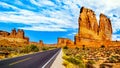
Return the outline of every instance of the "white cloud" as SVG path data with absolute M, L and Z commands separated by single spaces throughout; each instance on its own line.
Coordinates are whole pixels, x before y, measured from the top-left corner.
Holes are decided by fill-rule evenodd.
M 112 40 L 114 41 L 118 40 L 116 41 L 120 41 L 120 35 L 118 34 L 113 34 L 112 36 Z
M 54 3 L 49 0 L 30 0 L 31 3 L 35 5 L 40 7 L 48 5 L 46 6 L 56 6 Z
M 43 26 L 39 27 L 34 26 L 30 27 L 23 27 L 21 28 L 20 26 L 20 29 L 30 30 L 37 31 L 67 31 L 64 29 L 62 29 L 58 27 L 51 27 Z
M 120 18 L 118 18 L 114 17 L 116 18 L 112 17 L 112 21 L 113 19 L 112 24 L 113 33 L 115 33 L 120 30 Z
M 73 33 L 68 34 L 68 36 L 75 36 L 76 33 L 77 35 L 77 32 L 73 32 Z
M 0 6 L 4 7 L 5 8 L 12 8 L 16 10 L 18 10 L 20 9 L 12 5 L 2 2 L 0 2 Z

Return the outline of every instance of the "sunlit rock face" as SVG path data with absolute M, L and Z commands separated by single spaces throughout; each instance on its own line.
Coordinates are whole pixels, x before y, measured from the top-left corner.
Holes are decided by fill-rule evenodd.
M 67 46 L 72 47 L 74 44 L 75 43 L 71 40 L 67 38 L 58 38 L 58 42 L 57 43 L 58 47 L 62 47 Z
M 28 44 L 29 42 L 29 38 L 27 37 L 25 37 L 24 30 L 20 29 L 19 28 L 17 32 L 16 29 L 13 29 L 11 33 L 9 33 L 11 34 L 7 36 L 10 38 L 17 38 L 15 39 L 19 38 L 17 39 L 22 39 L 26 41 Z M 20 42 L 19 40 L 18 42 Z
M 5 31 L 1 31 L 0 29 L 0 37 L 7 37 L 10 33 Z
M 91 10 L 86 8 L 82 7 L 80 13 L 79 20 L 78 18 L 79 26 L 79 33 L 81 33 L 81 34 L 85 32 L 83 31 L 82 33 L 82 30 L 85 29 L 92 31 L 97 34 L 98 29 L 98 25 L 96 17 L 94 13 L 95 12 Z M 82 28 L 83 28 L 83 29 L 82 29 Z
M 16 29 L 13 29 L 10 33 L 5 31 L 0 31 L 0 42 L 3 42 L 7 44 L 4 44 L 4 45 L 18 45 L 18 44 L 21 45 L 21 44 L 28 44 L 29 43 L 29 38 L 28 37 L 25 37 L 24 30 L 21 29 L 18 29 L 17 32 Z M 0 43 L 0 45 L 3 45 L 2 43 Z M 7 42 L 10 42 L 10 43 L 7 43 Z M 11 44 L 10 44 L 11 43 Z
M 44 44 L 42 40 L 41 41 L 40 39 L 39 44 L 41 47 L 45 45 Z
M 103 42 L 107 41 L 111 41 L 112 31 L 112 27 L 111 22 L 109 18 L 106 18 L 108 17 L 103 14 L 100 14 L 100 18 L 99 25 L 98 25 L 95 13 L 90 9 L 82 7 L 80 11 L 80 13 L 78 21 L 79 26 L 78 31 L 78 32 L 75 36 L 75 45 L 81 45 L 79 44 L 83 45 L 83 44 L 87 45 L 88 44 L 94 46 L 92 45 L 96 43 L 93 42 L 98 42 L 102 44 L 104 43 L 100 41 L 105 41 Z

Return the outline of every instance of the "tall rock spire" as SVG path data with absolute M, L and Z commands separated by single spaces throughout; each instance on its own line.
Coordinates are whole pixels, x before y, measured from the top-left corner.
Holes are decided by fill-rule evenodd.
M 90 9 L 82 7 L 80 11 L 80 13 L 78 21 L 79 26 L 78 31 L 77 35 L 76 33 L 74 40 L 75 38 L 75 44 L 78 44 L 76 45 L 81 44 L 84 42 L 84 44 L 92 41 L 111 41 L 112 35 L 112 27 L 111 22 L 109 18 L 106 18 L 108 17 L 103 14 L 100 14 L 100 18 L 99 25 L 98 25 L 95 13 Z
M 108 17 L 103 14 L 100 14 L 100 19 L 99 24 L 100 22 L 99 30 L 99 34 L 102 38 L 102 40 L 111 40 L 112 36 L 111 38 L 112 34 L 112 27 L 111 22 L 109 18 L 106 18 Z
M 78 21 L 79 24 L 78 35 L 84 38 L 89 38 L 94 39 L 92 38 L 93 34 L 96 34 L 97 36 L 98 32 L 97 34 L 98 30 L 98 25 L 96 17 L 97 16 L 93 13 L 95 12 L 90 9 L 82 7 L 80 11 L 80 15 Z M 89 32 L 86 32 L 87 31 Z M 92 35 L 92 36 L 91 37 L 91 35 Z
M 98 29 L 98 25 L 96 17 L 97 16 L 93 13 L 95 12 L 90 9 L 82 7 L 80 11 L 80 14 L 78 22 L 79 22 L 79 27 L 86 27 L 88 29 L 92 30 L 97 33 Z

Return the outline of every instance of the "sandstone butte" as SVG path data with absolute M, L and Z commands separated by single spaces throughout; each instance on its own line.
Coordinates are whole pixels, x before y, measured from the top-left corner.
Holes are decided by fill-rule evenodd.
M 13 29 L 11 32 L 11 33 L 4 31 L 0 31 L 0 46 L 13 46 L 18 45 L 16 46 L 21 46 L 25 44 L 28 44 L 29 42 L 29 38 L 24 36 L 24 31 L 22 29 L 18 29 L 18 31 L 15 30 L 17 29 Z
M 68 46 L 71 47 L 84 47 L 82 46 L 91 47 L 99 47 L 103 45 L 107 47 L 110 46 L 120 46 L 118 43 L 120 43 L 119 41 L 112 41 L 112 25 L 110 19 L 108 17 L 101 13 L 99 17 L 100 18 L 99 20 L 99 24 L 97 21 L 96 16 L 93 10 L 83 7 L 80 9 L 80 14 L 78 20 L 78 25 L 79 29 L 78 27 L 78 32 L 74 37 L 74 42 L 71 40 L 67 38 L 58 38 L 58 43 L 57 41 L 58 47 Z

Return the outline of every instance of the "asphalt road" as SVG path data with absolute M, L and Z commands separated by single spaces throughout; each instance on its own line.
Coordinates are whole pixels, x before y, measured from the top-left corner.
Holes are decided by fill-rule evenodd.
M 56 49 L 43 52 L 41 52 L 33 54 L 23 56 L 14 58 L 1 61 L 0 62 L 0 68 L 50 68 L 51 65 L 59 53 L 60 52 L 60 48 L 58 48 Z

